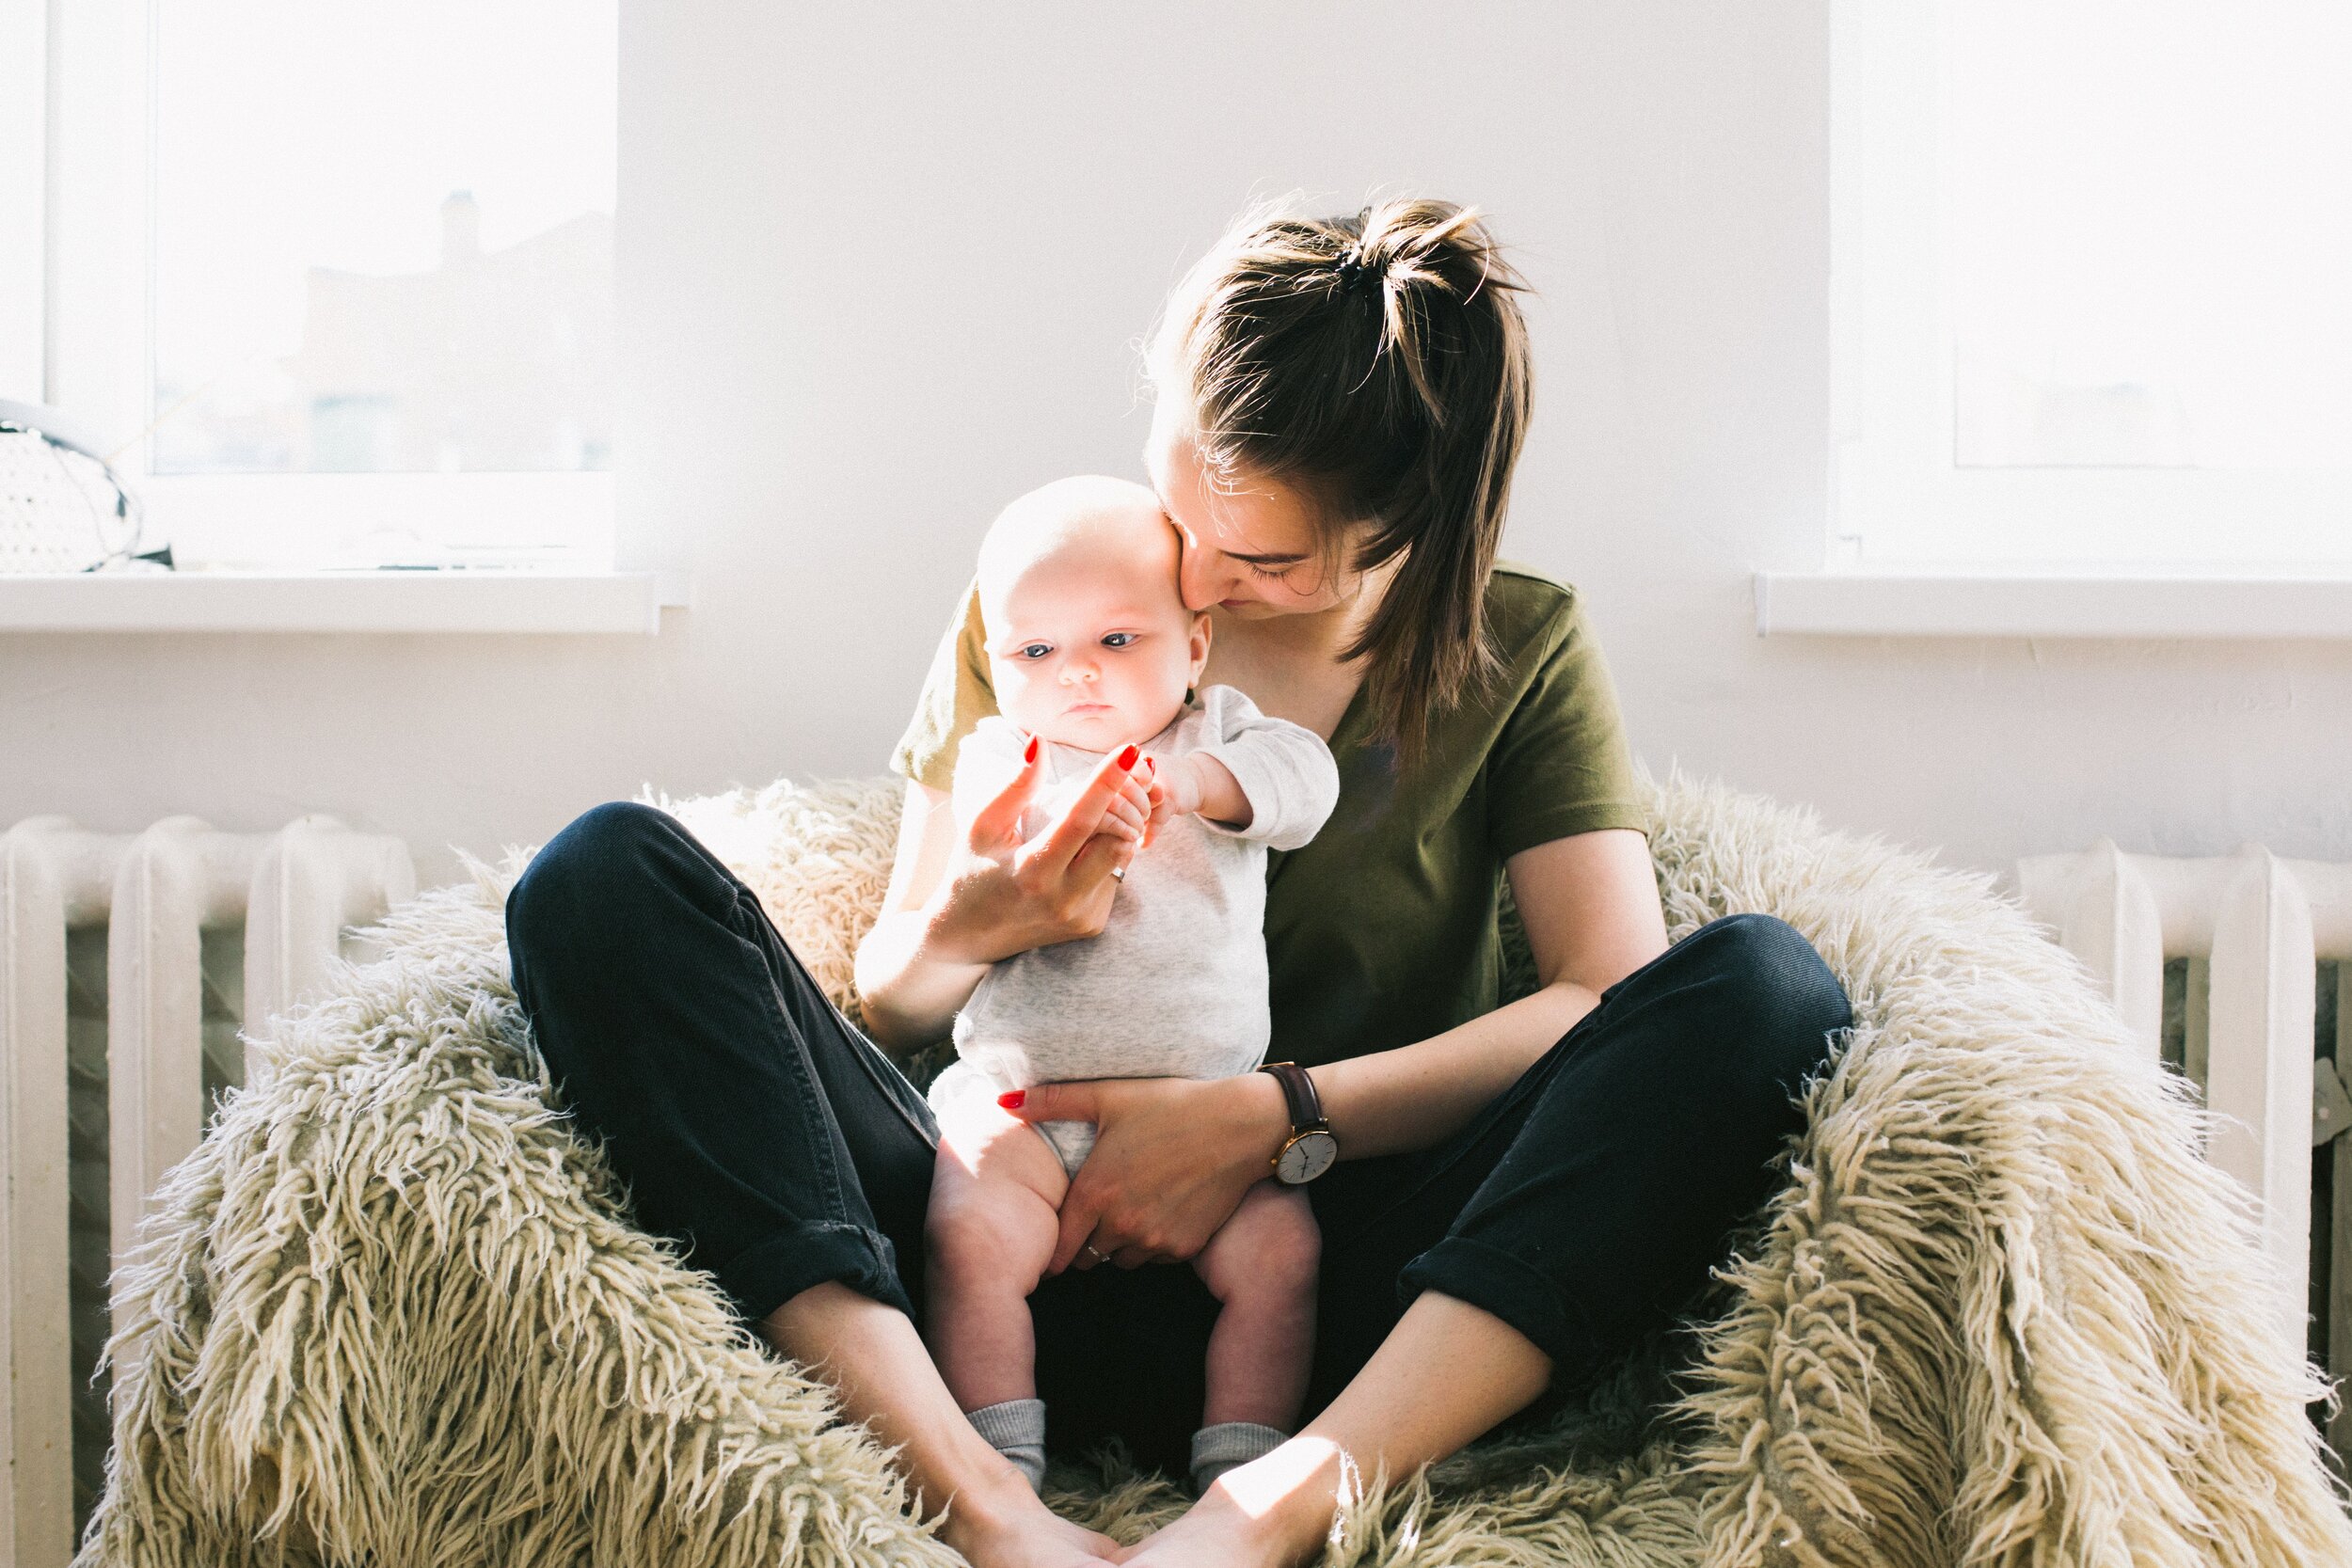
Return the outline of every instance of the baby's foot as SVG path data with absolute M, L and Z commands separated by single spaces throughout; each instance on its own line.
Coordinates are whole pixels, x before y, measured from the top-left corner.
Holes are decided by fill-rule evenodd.
M 960 1495 L 950 1508 L 938 1534 L 977 1568 L 1105 1568 L 1116 1561 L 1117 1543 L 1057 1516 L 1022 1483 L 1017 1490 L 987 1497 Z

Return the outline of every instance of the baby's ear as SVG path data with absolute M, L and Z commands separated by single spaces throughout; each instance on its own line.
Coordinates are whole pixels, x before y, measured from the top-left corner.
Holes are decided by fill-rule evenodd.
M 1211 643 L 1213 628 L 1208 613 L 1203 610 L 1194 612 L 1190 644 L 1190 678 L 1187 685 L 1197 686 L 1205 667 Z

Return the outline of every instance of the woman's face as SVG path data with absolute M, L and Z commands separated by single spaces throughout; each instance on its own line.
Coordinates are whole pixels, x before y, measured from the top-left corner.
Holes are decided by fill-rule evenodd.
M 1180 587 L 1186 607 L 1199 611 L 1216 608 L 1243 620 L 1331 610 L 1353 597 L 1361 575 L 1326 563 L 1313 506 L 1294 488 L 1243 478 L 1227 483 L 1201 466 L 1189 420 L 1174 410 L 1174 400 L 1163 399 L 1158 405 L 1144 454 L 1151 478 L 1181 541 Z

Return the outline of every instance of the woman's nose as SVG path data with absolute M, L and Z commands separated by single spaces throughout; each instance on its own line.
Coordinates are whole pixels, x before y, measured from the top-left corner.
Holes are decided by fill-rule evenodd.
M 1216 562 L 1222 559 L 1218 552 L 1187 546 L 1183 552 L 1180 563 L 1180 594 L 1187 610 L 1198 611 L 1212 608 L 1228 595 L 1227 576 L 1216 569 Z

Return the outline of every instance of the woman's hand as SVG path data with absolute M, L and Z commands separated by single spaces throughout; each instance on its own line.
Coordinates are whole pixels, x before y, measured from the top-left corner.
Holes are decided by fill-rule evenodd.
M 1059 1236 L 1047 1273 L 1092 1266 L 1104 1257 L 1129 1269 L 1152 1261 L 1192 1259 L 1236 1208 L 1251 1184 L 1265 1178 L 1291 1125 L 1279 1085 L 1264 1073 L 1248 1072 L 1222 1079 L 1099 1079 L 1037 1085 L 999 1099 L 1006 1109 L 1025 1121 L 1084 1120 L 1098 1125 L 1097 1142 L 1076 1174 L 1061 1205 Z
M 1133 744 L 1106 756 L 1070 804 L 1033 840 L 1020 838 L 1022 819 L 1041 778 L 1040 743 L 1032 738 L 1019 771 L 999 794 L 973 816 L 928 908 L 930 956 L 957 963 L 991 963 L 1031 948 L 1101 934 L 1118 890 L 1117 879 L 1144 840 L 1151 807 L 1139 751 Z
M 1145 785 L 1137 779 L 1136 748 L 1109 756 L 1068 806 L 1031 841 L 1019 840 L 1020 820 L 1041 779 L 1037 748 L 1032 744 L 1014 778 L 968 825 L 958 825 L 949 794 L 910 780 L 892 876 L 882 913 L 857 948 L 855 976 L 866 1028 L 884 1047 L 909 1052 L 944 1036 L 992 962 L 1033 947 L 1100 933 L 1119 888 L 1113 873 L 1123 869 L 1138 846 L 1149 813 Z

